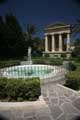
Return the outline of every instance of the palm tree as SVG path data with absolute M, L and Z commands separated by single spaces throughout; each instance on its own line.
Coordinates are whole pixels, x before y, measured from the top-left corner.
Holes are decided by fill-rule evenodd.
M 33 46 L 33 36 L 37 31 L 36 32 L 36 27 L 34 25 L 28 24 L 27 25 L 27 34 L 26 32 L 27 36 L 26 34 L 27 38 L 28 46 Z

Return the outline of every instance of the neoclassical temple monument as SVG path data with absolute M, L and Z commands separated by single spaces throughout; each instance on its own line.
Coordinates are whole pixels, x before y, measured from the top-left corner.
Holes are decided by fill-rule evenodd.
M 49 54 L 51 56 L 60 56 L 66 54 L 67 58 L 70 57 L 71 52 L 70 45 L 71 39 L 70 41 L 71 35 L 71 25 L 62 23 L 57 23 L 55 24 L 49 25 L 44 29 L 45 33 L 45 50 L 44 54 Z

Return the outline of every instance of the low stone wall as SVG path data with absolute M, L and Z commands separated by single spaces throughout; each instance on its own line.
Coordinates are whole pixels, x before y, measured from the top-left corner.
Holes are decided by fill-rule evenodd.
M 76 91 L 62 85 L 58 84 L 56 86 L 58 90 L 60 93 L 61 94 L 69 98 L 70 97 L 75 97 L 75 98 L 79 96 L 80 96 L 79 91 Z
M 48 83 L 54 82 L 54 84 L 59 83 L 60 84 L 64 84 L 66 79 L 65 78 L 65 72 L 64 68 L 59 68 L 59 69 L 55 71 L 54 75 L 50 77 L 45 79 L 46 78 L 44 78 L 40 80 L 42 85 Z
M 32 102 L 17 102 L 11 103 L 13 102 L 9 103 L 11 102 L 7 103 L 9 102 L 0 102 L 0 120 L 51 120 L 50 115 L 50 111 L 47 105 L 43 99 L 41 95 L 40 100 Z

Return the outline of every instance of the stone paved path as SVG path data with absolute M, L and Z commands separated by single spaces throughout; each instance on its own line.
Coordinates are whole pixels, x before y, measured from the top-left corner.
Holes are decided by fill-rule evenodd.
M 63 85 L 59 85 L 64 83 L 64 72 L 62 71 L 58 74 L 57 78 L 56 75 L 54 78 L 56 79 L 50 78 L 52 79 L 47 79 L 43 81 L 42 79 L 41 84 L 41 96 L 39 100 L 34 102 L 30 102 L 16 103 L 1 103 L 0 101 L 0 120 L 80 120 L 80 92 L 77 92 L 62 86 Z M 78 118 L 78 119 L 75 118 L 79 117 Z M 61 84 L 56 84 L 59 83 Z
M 80 116 L 80 98 L 79 94 L 76 94 L 78 93 L 72 90 L 69 90 L 64 87 L 60 86 L 62 85 L 56 85 L 55 83 L 55 85 L 52 83 L 47 83 L 49 84 L 42 85 L 42 87 L 41 92 L 44 98 L 44 99 L 48 105 L 48 106 L 50 109 L 52 118 L 54 119 L 52 120 L 76 120 L 76 118 Z
M 75 118 L 79 117 L 79 119 L 77 120 L 80 120 L 80 92 L 78 93 L 70 89 L 68 89 L 59 84 L 53 83 L 46 83 L 48 84 L 41 85 L 41 91 L 42 95 L 38 101 L 32 102 L 15 103 L 1 103 L 0 101 L 0 120 L 76 120 Z

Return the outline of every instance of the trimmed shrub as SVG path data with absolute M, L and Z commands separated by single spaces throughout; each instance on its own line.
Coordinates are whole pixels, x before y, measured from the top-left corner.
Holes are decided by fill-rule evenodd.
M 20 65 L 20 61 L 18 60 L 11 60 L 7 61 L 0 61 L 0 68 L 3 68 L 11 66 Z
M 49 54 L 47 53 L 43 56 L 47 58 L 49 57 Z
M 76 65 L 71 62 L 69 62 L 69 70 L 72 71 L 76 70 Z
M 77 67 L 76 66 L 73 62 L 69 61 L 68 60 L 65 64 L 66 69 L 70 71 L 75 71 Z
M 75 90 L 79 90 L 80 88 L 80 71 L 73 71 L 69 73 L 68 73 L 65 75 L 67 79 L 66 80 L 65 86 L 69 87 L 70 88 Z
M 62 59 L 63 58 L 66 58 L 66 54 L 61 54 Z
M 39 58 L 41 59 L 35 59 L 31 60 L 33 61 L 33 64 L 45 64 L 45 60 L 42 58 L 43 59 Z
M 57 58 L 53 59 L 55 58 L 51 59 L 50 60 L 51 65 L 59 65 L 57 66 L 62 65 L 63 61 L 63 60 L 59 58 Z
M 41 58 L 39 59 L 35 59 L 31 60 L 33 61 L 33 64 L 43 64 L 56 65 L 62 65 L 63 61 L 62 59 L 58 58 Z
M 22 79 L 14 79 L 0 78 L 0 100 L 3 101 L 32 101 L 37 100 L 40 95 L 40 82 L 39 78 L 24 79 L 20 78 Z

